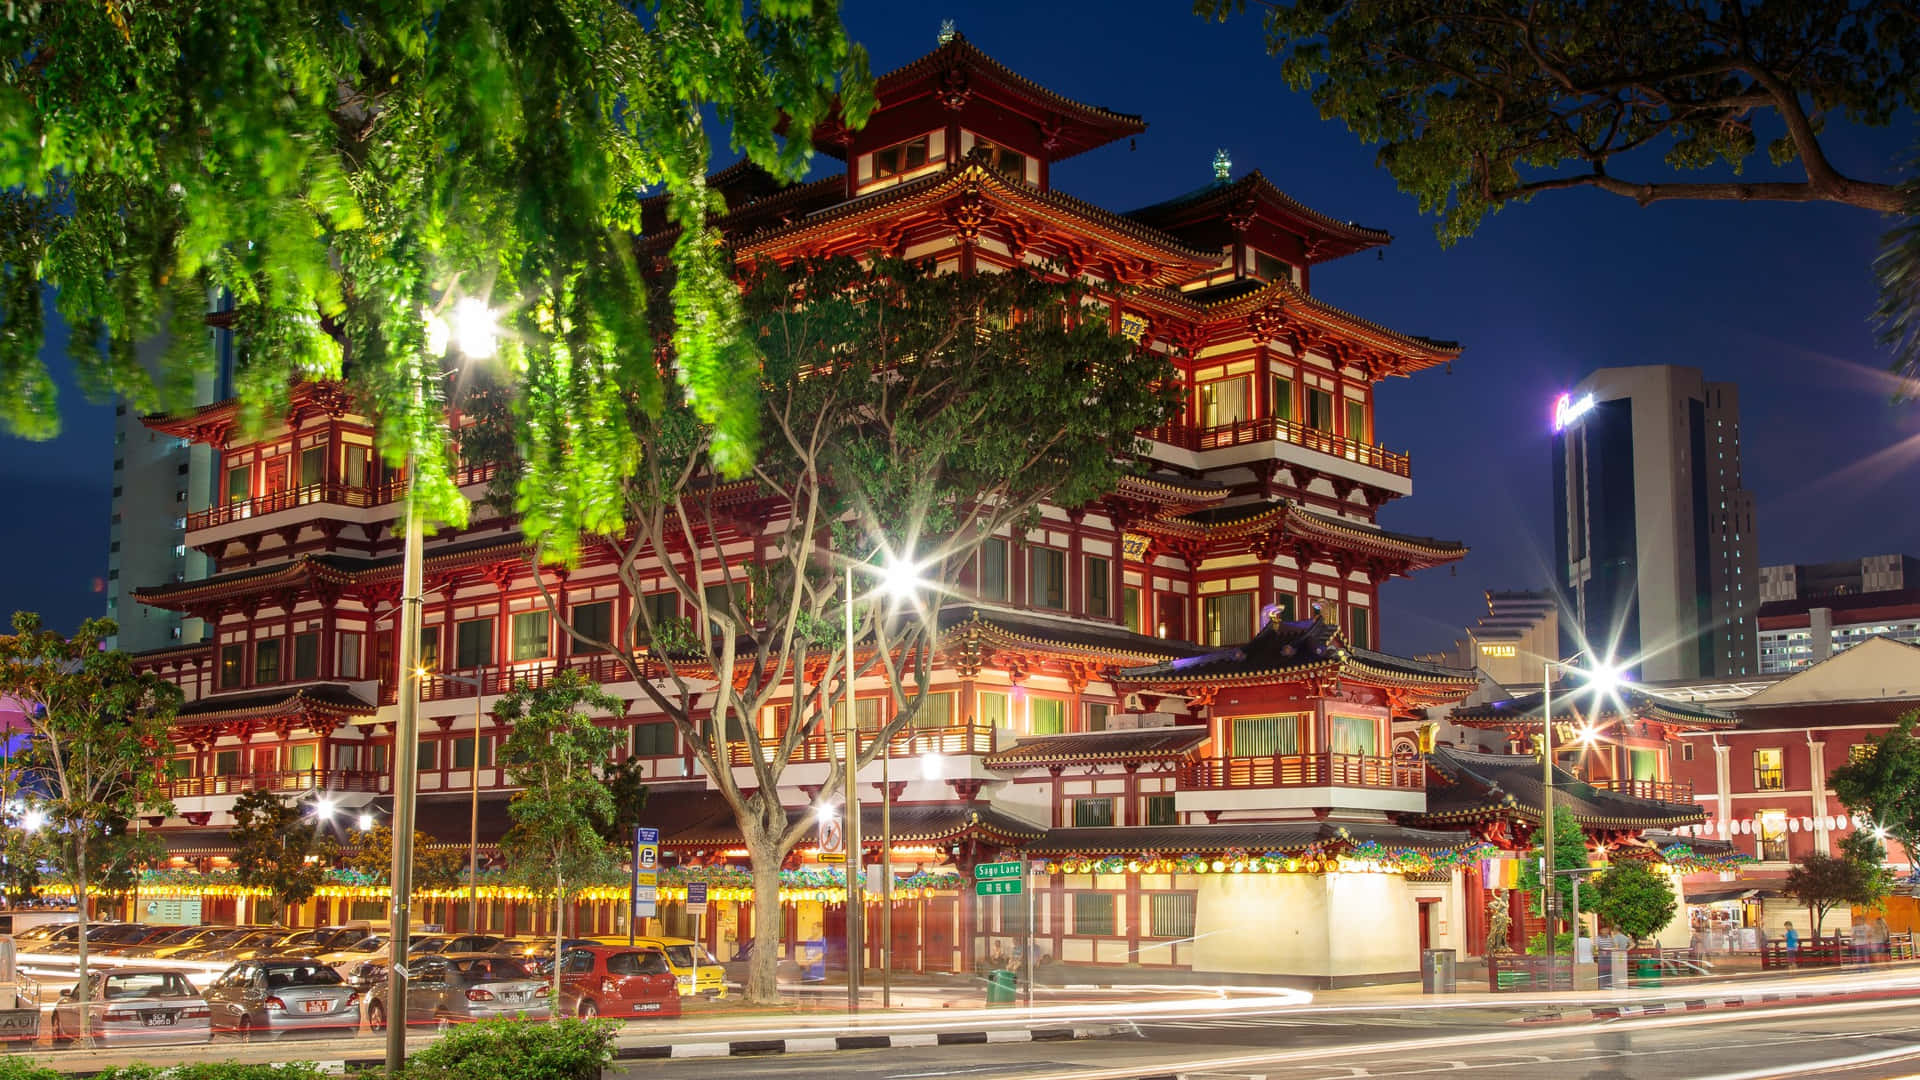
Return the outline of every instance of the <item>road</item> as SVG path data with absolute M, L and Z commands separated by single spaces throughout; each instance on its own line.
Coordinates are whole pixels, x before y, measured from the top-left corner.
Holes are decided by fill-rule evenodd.
M 782 1056 L 636 1063 L 607 1075 L 649 1080 L 730 1080 L 743 1074 L 768 1080 L 1115 1080 L 1177 1076 L 1194 1080 L 1299 1080 L 1463 1074 L 1494 1080 L 1758 1080 L 1778 1076 L 1842 1076 L 1861 1080 L 1912 1075 L 1920 1066 L 1920 1031 L 1911 1022 L 1915 1006 L 1909 1002 L 1869 1002 L 1696 1014 L 1604 1023 L 1519 1027 L 1508 1022 L 1513 1014 L 1489 1009 L 1331 1011 L 1140 1023 L 1138 1037 L 1055 1043 L 1017 1043 Z

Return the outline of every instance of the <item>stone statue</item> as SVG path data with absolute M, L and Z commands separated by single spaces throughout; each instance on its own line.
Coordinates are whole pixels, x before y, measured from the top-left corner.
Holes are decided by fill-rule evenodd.
M 1503 892 L 1494 892 L 1489 895 L 1486 909 L 1487 919 L 1487 945 L 1489 955 L 1505 955 L 1511 952 L 1509 941 L 1511 922 L 1507 895 Z

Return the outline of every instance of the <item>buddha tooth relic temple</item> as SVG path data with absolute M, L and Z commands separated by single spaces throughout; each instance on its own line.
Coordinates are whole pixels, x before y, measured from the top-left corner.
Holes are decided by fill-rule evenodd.
M 888 797 L 894 891 L 892 964 L 901 970 L 965 971 L 1020 943 L 1029 898 L 974 895 L 975 865 L 1024 858 L 1032 869 L 1038 954 L 1056 964 L 1255 974 L 1321 985 L 1412 976 L 1424 946 L 1486 951 L 1489 896 L 1506 896 L 1541 813 L 1537 708 L 1518 700 L 1456 710 L 1455 723 L 1506 731 L 1508 755 L 1434 744 L 1423 713 L 1470 697 L 1476 675 L 1379 652 L 1381 584 L 1462 558 L 1463 545 L 1379 528 L 1379 508 L 1412 492 L 1412 464 L 1375 429 L 1374 397 L 1457 357 L 1458 345 L 1397 331 L 1313 296 L 1317 265 L 1390 243 L 1389 235 L 1307 208 L 1258 171 L 1233 179 L 1223 158 L 1206 186 L 1127 213 L 1096 207 L 1053 186 L 1055 163 L 1142 132 L 1143 120 L 1062 97 L 951 35 L 933 52 L 877 80 L 878 106 L 859 131 L 829 122 L 813 139 L 840 174 L 785 188 L 744 164 L 709 178 L 727 208 L 720 222 L 741 264 L 877 251 L 966 273 L 1044 264 L 1108 289 L 1114 330 L 1169 360 L 1186 391 L 1184 416 L 1146 433 L 1145 469 L 1090 505 L 1046 509 L 1038 527 L 987 542 L 964 595 L 939 610 L 937 671 L 921 714 L 858 783 L 868 860 L 876 859 Z M 232 882 L 228 833 L 236 796 L 260 788 L 330 804 L 344 830 L 391 813 L 404 480 L 381 465 L 372 422 L 338 384 L 296 386 L 282 422 L 264 438 L 244 440 L 233 400 L 148 424 L 218 455 L 212 503 L 187 518 L 187 542 L 216 566 L 205 580 L 144 583 L 137 600 L 200 621 L 204 641 L 140 655 L 187 694 L 168 765 L 176 816 L 146 822 L 167 839 L 172 867 L 149 874 L 141 895 L 200 898 L 207 921 L 246 921 L 259 897 Z M 675 604 L 674 594 L 636 594 L 591 554 L 564 575 L 536 568 L 514 522 L 484 504 L 487 469 L 459 476 L 476 506 L 470 527 L 428 540 L 419 763 L 419 827 L 464 857 L 475 785 L 483 884 L 478 912 L 458 895 L 425 897 L 426 921 L 516 933 L 550 932 L 544 906 L 498 876 L 509 791 L 493 751 L 505 732 L 484 710 L 514 683 L 578 668 L 630 706 L 607 718 L 650 790 L 643 816 L 663 834 L 660 932 L 686 932 L 685 884 L 710 882 L 712 904 L 698 931 L 723 961 L 752 936 L 745 853 L 732 815 L 677 734 L 613 658 L 583 649 L 552 622 L 537 573 L 577 625 L 613 634 L 636 604 Z M 1587 722 L 1588 745 L 1569 740 L 1562 776 L 1594 854 L 1663 859 L 1657 833 L 1700 821 L 1692 796 L 1673 785 L 1667 756 L 1680 734 L 1725 720 L 1637 698 Z M 783 870 L 784 949 L 844 941 L 844 878 L 807 841 Z M 296 913 L 301 924 L 386 916 L 385 889 L 342 874 Z M 802 740 L 783 776 L 782 802 L 800 815 L 831 768 L 830 746 Z M 626 932 L 625 879 L 586 890 L 575 912 L 581 934 Z M 674 241 L 661 203 L 645 205 L 642 255 L 663 255 Z M 889 699 L 880 680 L 856 688 L 862 728 L 883 723 Z

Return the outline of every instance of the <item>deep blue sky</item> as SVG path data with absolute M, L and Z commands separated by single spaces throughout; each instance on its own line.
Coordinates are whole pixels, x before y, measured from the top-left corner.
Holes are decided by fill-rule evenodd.
M 1503 212 L 1450 251 L 1343 124 L 1321 121 L 1307 96 L 1288 90 L 1250 18 L 1219 26 L 1190 16 L 1185 0 L 1097 5 L 949 4 L 938 8 L 855 0 L 845 16 L 882 73 L 933 49 L 940 18 L 952 18 L 971 41 L 1020 72 L 1081 100 L 1145 116 L 1150 126 L 1131 151 L 1122 143 L 1069 160 L 1052 173 L 1056 187 L 1121 211 L 1207 183 L 1214 150 L 1228 148 L 1238 175 L 1256 167 L 1293 196 L 1336 217 L 1391 230 L 1397 239 L 1381 261 L 1367 254 L 1315 269 L 1314 291 L 1335 304 L 1403 331 L 1462 341 L 1466 348 L 1451 374 L 1437 370 L 1382 385 L 1376 410 L 1379 441 L 1413 456 L 1415 493 L 1382 513 L 1387 527 L 1466 541 L 1474 550 L 1459 566 L 1392 583 L 1383 590 L 1385 646 L 1404 653 L 1443 647 L 1482 611 L 1481 590 L 1545 585 L 1550 521 L 1547 414 L 1554 394 L 1595 366 L 1682 363 L 1741 386 L 1747 486 L 1756 492 L 1761 563 L 1812 561 L 1894 551 L 1920 554 L 1920 407 L 1894 408 L 1867 317 L 1875 298 L 1869 266 L 1883 222 L 1866 211 L 1827 205 L 1663 204 L 1644 209 L 1603 193 L 1564 192 Z M 63 629 L 103 607 L 92 580 L 105 574 L 112 408 L 84 405 L 69 391 L 66 434 L 49 444 L 0 439 L 0 503 L 15 510 L 0 521 L 6 588 L 0 607 L 38 609 Z M 1838 166 L 1854 175 L 1887 180 L 1899 155 L 1920 133 L 1910 115 L 1888 130 L 1836 130 L 1827 145 Z

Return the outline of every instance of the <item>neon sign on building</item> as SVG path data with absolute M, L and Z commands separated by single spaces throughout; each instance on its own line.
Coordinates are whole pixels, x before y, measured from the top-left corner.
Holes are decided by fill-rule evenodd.
M 1593 393 L 1587 393 L 1577 400 L 1573 399 L 1570 393 L 1561 393 L 1555 401 L 1553 409 L 1553 426 L 1555 431 L 1560 431 L 1577 420 L 1596 405 Z

